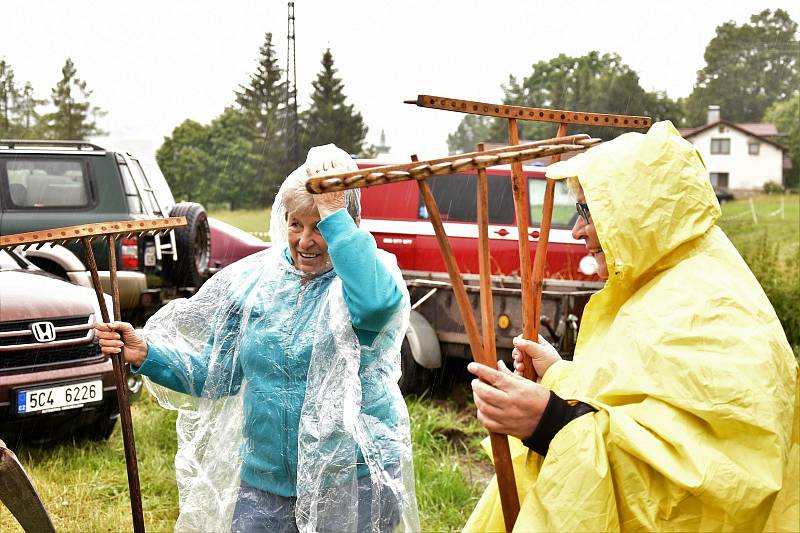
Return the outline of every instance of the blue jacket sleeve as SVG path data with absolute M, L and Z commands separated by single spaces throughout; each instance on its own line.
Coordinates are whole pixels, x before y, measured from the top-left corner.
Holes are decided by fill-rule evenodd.
M 207 383 L 209 359 L 216 339 L 213 333 L 201 355 L 184 353 L 172 347 L 155 345 L 148 342 L 148 354 L 140 367 L 131 366 L 132 373 L 148 376 L 155 383 L 176 391 L 198 397 L 216 398 L 237 393 L 241 386 L 242 372 L 237 358 L 232 356 L 233 343 L 235 329 L 229 329 L 221 343 L 221 352 L 218 364 L 223 365 L 214 373 L 215 383 Z
M 373 237 L 369 232 L 359 229 L 345 209 L 340 209 L 320 221 L 318 227 L 328 246 L 328 250 L 334 270 L 342 281 L 345 301 L 352 318 L 354 329 L 373 333 L 373 335 L 358 335 L 361 342 L 381 331 L 386 325 L 402 300 L 402 294 L 395 280 L 377 256 L 377 246 Z

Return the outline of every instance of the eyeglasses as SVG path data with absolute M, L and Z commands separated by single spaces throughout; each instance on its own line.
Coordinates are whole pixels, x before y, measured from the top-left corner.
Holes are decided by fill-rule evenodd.
M 579 216 L 583 218 L 586 224 L 591 224 L 590 217 L 591 217 L 587 203 L 576 203 L 576 209 Z

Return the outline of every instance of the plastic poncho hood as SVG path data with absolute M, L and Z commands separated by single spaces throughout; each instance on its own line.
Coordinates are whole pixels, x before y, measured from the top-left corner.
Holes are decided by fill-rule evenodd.
M 408 414 L 398 387 L 400 347 L 408 324 L 409 308 L 408 294 L 393 256 L 378 249 L 378 257 L 398 284 L 403 299 L 391 318 L 369 345 L 362 345 L 354 332 L 340 279 L 333 270 L 312 275 L 293 268 L 286 246 L 286 213 L 282 186 L 272 209 L 272 247 L 234 263 L 211 277 L 192 298 L 172 301 L 149 320 L 144 331 L 149 346 L 169 346 L 170 358 L 163 358 L 171 374 L 178 376 L 177 392 L 146 379 L 149 390 L 164 407 L 179 411 L 176 424 L 178 447 L 175 464 L 181 508 L 175 531 L 229 531 L 241 486 L 249 475 L 268 486 L 268 492 L 297 499 L 291 510 L 301 531 L 356 531 L 365 485 L 370 489 L 368 531 L 376 531 L 399 511 L 401 530 L 418 530 Z M 354 164 L 344 152 L 331 145 L 312 149 L 306 162 L 285 181 L 305 176 L 308 166 L 337 159 L 346 166 Z M 376 416 L 368 402 L 379 403 L 382 417 Z M 274 421 L 283 417 L 284 427 L 275 427 Z M 400 503 L 387 509 L 385 501 Z
M 723 232 L 714 224 L 721 214 L 703 162 L 691 143 L 683 140 L 670 122 L 656 123 L 647 134 L 628 133 L 548 169 L 547 178 L 578 178 L 608 263 L 609 279 L 603 289 L 591 297 L 583 315 L 573 362 L 559 361 L 545 373 L 541 383 L 564 399 L 584 401 L 598 410 L 574 420 L 556 434 L 545 457 L 539 457 L 511 438 L 521 509 L 515 531 L 616 531 L 797 530 L 800 525 L 798 501 L 798 367 L 776 315 L 759 284 Z M 465 528 L 469 531 L 503 531 L 503 522 L 495 481 L 491 482 Z

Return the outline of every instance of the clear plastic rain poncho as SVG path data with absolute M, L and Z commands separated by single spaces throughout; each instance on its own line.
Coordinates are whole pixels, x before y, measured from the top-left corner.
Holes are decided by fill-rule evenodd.
M 289 498 L 296 495 L 293 511 L 299 531 L 357 531 L 359 502 L 367 531 L 380 531 L 399 520 L 399 530 L 414 531 L 419 529 L 415 498 L 408 414 L 398 387 L 400 346 L 408 325 L 409 298 L 394 257 L 378 249 L 376 253 L 402 291 L 402 302 L 389 321 L 368 345 L 359 344 L 343 294 L 342 281 L 333 270 L 313 276 L 295 269 L 287 256 L 286 211 L 282 187 L 275 200 L 271 218 L 271 248 L 243 259 L 213 275 L 192 298 L 172 301 L 151 318 L 145 328 L 146 340 L 165 368 L 152 371 L 176 377 L 175 387 L 181 393 L 146 380 L 149 389 L 163 407 L 177 410 L 178 449 L 175 464 L 181 505 L 175 531 L 229 531 L 242 482 Z M 291 175 L 305 176 L 307 166 L 334 160 L 352 167 L 350 156 L 332 145 L 312 149 L 305 164 Z M 347 201 L 358 203 L 357 191 L 348 191 Z
M 655 124 L 647 134 L 628 133 L 547 169 L 548 178 L 574 178 L 580 182 L 610 271 L 606 287 L 592 296 L 583 314 L 574 360 L 557 362 L 544 373 L 541 383 L 564 399 L 586 402 L 598 410 L 571 421 L 553 437 L 545 458 L 527 450 L 518 440 L 510 438 L 521 507 L 514 531 L 800 531 L 798 464 L 798 367 L 775 312 L 752 273 L 716 222 L 721 212 L 699 154 L 668 121 Z M 490 483 L 464 530 L 483 532 L 504 530 L 496 481 Z

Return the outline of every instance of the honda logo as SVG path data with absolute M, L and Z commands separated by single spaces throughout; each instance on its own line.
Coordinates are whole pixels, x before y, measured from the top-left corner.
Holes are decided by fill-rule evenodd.
M 52 322 L 39 322 L 31 324 L 31 330 L 36 341 L 43 343 L 55 340 L 56 336 L 55 328 Z

